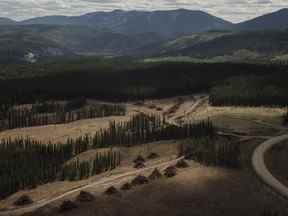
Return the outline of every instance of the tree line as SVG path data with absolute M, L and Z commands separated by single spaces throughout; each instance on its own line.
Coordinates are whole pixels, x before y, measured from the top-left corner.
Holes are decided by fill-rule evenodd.
M 199 64 L 178 62 L 172 63 L 165 62 L 156 64 L 146 64 L 140 67 L 131 67 L 115 71 L 95 70 L 91 69 L 75 71 L 72 73 L 67 72 L 59 74 L 41 77 L 33 77 L 20 79 L 0 80 L 0 104 L 13 102 L 22 103 L 33 103 L 38 100 L 39 101 L 53 99 L 67 100 L 73 98 L 80 98 L 82 97 L 113 101 L 127 101 L 146 98 L 160 98 L 180 95 L 197 93 L 207 91 L 214 86 L 216 82 L 222 81 L 234 76 L 248 76 L 252 75 L 263 76 L 271 74 L 275 75 L 286 76 L 287 66 L 268 64 L 222 63 Z
M 5 111 L 0 112 L 0 130 L 28 127 L 46 125 L 51 124 L 58 124 L 67 123 L 83 119 L 98 118 L 98 117 L 115 116 L 125 115 L 126 111 L 126 107 L 124 105 L 102 104 L 97 104 L 81 108 L 77 110 L 73 110 L 70 105 L 62 106 L 54 102 L 55 103 L 48 103 L 32 105 L 31 109 L 23 107 L 25 108 L 11 108 Z M 2 105 L 2 110 L 9 106 Z
M 27 138 L 23 139 L 19 138 L 14 140 L 1 140 L 0 145 L 0 199 L 4 198 L 20 190 L 33 188 L 38 185 L 43 184 L 57 180 L 79 180 L 117 167 L 120 163 L 120 153 L 112 150 L 106 152 L 96 153 L 95 159 L 91 162 L 73 162 L 67 165 L 66 162 L 83 152 L 87 151 L 87 147 L 83 146 L 79 143 L 52 144 L 50 143 L 46 144 Z
M 0 198 L 4 198 L 17 191 L 23 189 L 33 188 L 40 184 L 44 184 L 55 180 L 58 172 L 61 170 L 61 165 L 66 161 L 72 158 L 75 152 L 72 145 L 64 144 L 44 144 L 28 138 L 23 139 L 19 138 L 14 140 L 9 139 L 5 140 L 1 140 L 0 145 Z
M 72 145 L 76 147 L 77 152 L 82 151 L 82 148 L 86 149 L 97 148 L 111 147 L 118 146 L 130 146 L 163 140 L 179 139 L 183 139 L 191 137 L 201 137 L 205 136 L 212 137 L 216 135 L 216 129 L 210 120 L 205 120 L 200 122 L 194 123 L 191 122 L 177 126 L 168 124 L 164 118 L 158 115 L 148 115 L 143 113 L 139 113 L 139 114 L 132 116 L 130 120 L 126 122 L 124 121 L 116 123 L 115 121 L 111 121 L 108 128 L 98 130 L 92 135 L 87 135 L 78 137 L 74 139 L 68 138 L 67 143 Z
M 285 114 L 283 116 L 283 125 L 287 125 L 288 123 L 288 107 L 287 110 Z
M 79 161 L 79 159 L 76 159 L 76 160 L 64 165 L 61 172 L 61 180 L 77 181 L 78 180 L 86 179 L 90 177 L 101 173 L 106 171 L 115 169 L 116 167 L 120 165 L 121 161 L 120 151 L 115 151 L 109 150 L 109 151 L 98 153 L 100 152 L 97 152 L 95 157 L 94 158 L 87 161 Z
M 280 73 L 274 72 L 268 75 L 258 76 L 243 76 L 233 77 L 218 83 L 211 90 L 210 99 L 210 103 L 215 106 L 279 106 L 284 107 L 288 105 L 288 88 L 286 82 L 288 75 L 287 71 L 284 73 Z
M 125 146 L 130 146 L 134 145 L 141 144 L 163 140 L 180 139 L 184 139 L 190 137 L 213 136 L 215 135 L 215 129 L 211 121 L 208 120 L 197 123 L 189 123 L 178 126 L 169 124 L 164 120 L 166 119 L 159 116 L 151 115 L 146 115 L 141 113 L 132 117 L 131 121 L 116 123 L 111 121 L 109 128 L 100 130 L 95 133 L 91 138 L 92 145 L 96 148 L 101 147 L 116 146 L 114 145 Z
M 218 140 L 214 138 L 208 137 L 200 137 L 202 138 L 191 139 L 187 142 L 183 143 L 179 146 L 179 152 L 187 158 L 192 159 L 201 163 L 208 166 L 218 166 L 230 168 L 240 168 L 240 153 L 241 155 L 239 143 L 232 143 L 227 140 Z
M 120 146 L 129 146 L 162 140 L 175 139 L 180 139 L 205 136 L 212 137 L 215 135 L 215 129 L 213 125 L 210 121 L 205 121 L 194 124 L 190 123 L 178 126 L 170 125 L 165 121 L 165 119 L 155 115 L 147 115 L 140 113 L 131 118 L 128 122 L 122 122 L 118 123 L 112 122 L 108 128 L 97 131 L 91 136 L 89 135 L 81 136 L 75 139 L 68 139 L 64 144 L 59 144 L 45 143 L 28 138 L 8 139 L 4 139 L 0 141 L 0 197 L 3 198 L 21 189 L 25 189 L 56 180 L 57 174 L 61 173 L 62 179 L 68 179 L 75 180 L 88 177 L 99 172 L 100 166 L 102 172 L 110 168 L 119 165 L 120 161 L 120 155 L 112 152 L 106 155 L 98 156 L 92 162 L 74 163 L 63 167 L 65 162 L 85 151 L 98 148 Z M 98 168 L 93 164 L 98 163 Z

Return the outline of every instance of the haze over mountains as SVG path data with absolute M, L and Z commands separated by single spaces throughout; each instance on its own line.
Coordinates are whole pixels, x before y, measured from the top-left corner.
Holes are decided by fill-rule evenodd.
M 273 13 L 268 14 L 258 17 L 254 19 L 243 22 L 236 25 L 236 28 L 242 30 L 249 30 L 278 29 L 287 29 L 288 27 L 288 10 L 287 8 L 283 8 L 285 9 L 282 9 Z
M 0 25 L 7 25 L 16 24 L 16 22 L 10 19 L 6 18 L 4 18 L 0 17 Z
M 233 55 L 239 51 L 249 51 L 252 56 L 256 56 L 263 51 L 262 55 L 284 55 L 288 49 L 287 31 L 288 27 L 288 9 L 283 9 L 279 11 L 237 24 L 233 24 L 230 22 L 201 11 L 194 11 L 182 9 L 167 11 L 127 11 L 117 10 L 110 12 L 96 12 L 74 17 L 60 16 L 39 17 L 19 22 L 4 18 L 0 18 L 0 53 L 10 53 L 0 58 L 0 62 L 11 62 L 23 59 L 24 54 L 31 53 L 39 58 L 52 56 L 79 55 L 105 55 L 112 56 L 125 55 L 142 56 L 185 55 L 195 57 L 209 57 Z M 248 33 L 244 31 L 253 31 Z
M 138 34 L 150 32 L 153 32 L 165 37 L 172 37 L 185 34 L 190 34 L 196 32 L 200 32 L 214 29 L 225 28 L 231 25 L 231 23 L 201 11 L 193 11 L 182 9 L 177 10 L 147 12 L 141 11 L 127 11 L 117 10 L 110 12 L 99 12 L 91 13 L 76 17 L 54 17 L 56 16 L 30 19 L 22 22 L 22 24 L 40 24 L 81 25 L 95 27 L 99 29 L 106 28 L 114 32 L 125 34 Z

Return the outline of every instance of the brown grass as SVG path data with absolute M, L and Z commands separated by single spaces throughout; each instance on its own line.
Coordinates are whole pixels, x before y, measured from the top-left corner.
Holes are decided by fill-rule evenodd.
M 133 167 L 133 160 L 140 154 L 146 157 L 152 152 L 158 153 L 161 157 L 151 160 L 147 160 L 146 166 L 151 166 L 163 162 L 168 161 L 176 157 L 177 153 L 177 148 L 178 142 L 172 141 L 166 141 L 164 142 L 159 142 L 142 145 L 133 147 L 129 147 L 118 148 L 121 152 L 123 159 L 121 163 L 121 166 L 109 172 L 94 176 L 88 179 L 80 181 L 68 182 L 70 181 L 59 182 L 55 182 L 39 186 L 35 189 L 24 191 L 20 191 L 16 193 L 4 200 L 0 200 L 0 209 L 5 208 L 11 208 L 16 200 L 21 196 L 25 194 L 29 195 L 35 202 L 45 199 L 48 199 L 59 195 L 74 188 L 77 188 L 90 182 L 98 180 L 104 177 L 108 177 L 112 175 L 116 175 L 135 170 Z M 105 151 L 109 150 L 107 147 L 106 149 L 92 150 L 82 153 L 76 157 L 81 161 L 85 161 L 90 159 L 94 157 L 97 151 Z
M 78 209 L 66 213 L 71 216 L 78 215 L 88 216 L 105 215 L 114 216 L 122 215 L 157 216 L 162 215 L 169 216 L 176 215 L 227 216 L 260 215 L 265 208 L 284 210 L 281 202 L 265 190 L 261 183 L 245 169 L 239 171 L 204 167 L 194 163 L 189 163 L 190 167 L 186 169 L 177 171 L 175 178 L 163 179 L 125 192 L 122 198 L 102 196 L 105 188 L 92 188 L 90 192 L 98 193 L 99 195 L 94 202 L 80 205 Z M 171 118 L 180 118 L 184 121 L 196 120 L 196 121 L 205 119 L 209 116 L 219 128 L 256 135 L 269 134 L 275 134 L 278 130 L 256 123 L 260 120 L 276 126 L 280 126 L 280 117 L 285 110 L 276 108 L 251 108 L 211 107 L 207 104 L 198 109 L 196 113 L 188 113 L 189 109 L 194 102 L 191 96 L 184 97 L 184 102 L 180 105 Z M 56 125 L 12 130 L 0 133 L 0 137 L 7 137 L 28 136 L 45 141 L 60 142 L 64 140 L 86 134 L 93 133 L 100 128 L 107 127 L 111 120 L 121 121 L 129 119 L 131 115 L 138 111 L 148 113 L 157 113 L 161 114 L 173 107 L 177 101 L 177 97 L 169 99 L 145 101 L 143 106 L 128 104 L 128 115 L 123 117 L 112 117 L 97 119 L 83 120 L 64 125 Z M 139 154 L 145 158 L 152 152 L 159 154 L 160 158 L 149 160 L 145 163 L 147 166 L 171 159 L 177 154 L 177 141 L 165 141 L 127 148 L 119 148 L 124 159 L 121 166 L 112 172 L 99 175 L 83 181 L 75 182 L 56 182 L 40 186 L 30 191 L 20 191 L 7 199 L 0 202 L 0 208 L 9 207 L 20 195 L 27 194 L 36 202 L 40 200 L 56 196 L 66 191 L 107 176 L 123 173 L 133 170 L 132 162 Z M 252 149 L 255 143 L 244 143 L 243 147 L 245 160 L 250 161 L 250 156 L 247 149 Z M 97 150 L 92 150 L 77 156 L 81 160 L 87 160 L 93 156 Z M 119 181 L 112 185 L 118 188 L 125 183 L 131 181 L 133 177 Z M 280 167 L 284 177 L 288 169 Z M 54 216 L 60 214 L 52 210 L 49 214 Z M 273 167 L 278 166 L 279 162 L 273 163 Z M 142 174 L 148 176 L 152 171 Z M 152 103 L 156 108 L 150 109 Z M 61 204 L 60 199 L 59 203 L 53 204 L 53 206 Z M 76 195 L 66 198 L 73 199 Z
M 68 213 L 69 216 L 94 216 L 103 215 L 116 216 L 120 215 L 131 216 L 156 216 L 163 215 L 167 216 L 184 215 L 219 216 L 227 216 L 260 215 L 264 209 L 276 209 L 282 211 L 284 216 L 287 212 L 284 208 L 284 204 L 263 190 L 262 186 L 255 182 L 253 177 L 245 172 L 216 168 L 201 167 L 188 168 L 186 171 L 179 171 L 178 175 L 170 179 L 164 179 L 147 184 L 140 187 L 136 187 L 122 194 L 122 197 L 107 197 L 99 196 L 94 203 L 90 203 L 79 206 L 79 208 Z M 52 211 L 50 215 L 58 215 L 58 213 Z
M 0 138 L 10 138 L 14 139 L 18 137 L 28 137 L 45 142 L 49 142 L 50 141 L 54 143 L 65 142 L 69 138 L 76 138 L 85 134 L 92 135 L 98 130 L 102 128 L 107 128 L 112 120 L 117 122 L 122 121 L 128 121 L 134 113 L 130 112 L 125 116 L 116 116 L 100 118 L 81 120 L 65 124 L 50 125 L 44 126 L 31 127 L 4 131 L 0 133 Z

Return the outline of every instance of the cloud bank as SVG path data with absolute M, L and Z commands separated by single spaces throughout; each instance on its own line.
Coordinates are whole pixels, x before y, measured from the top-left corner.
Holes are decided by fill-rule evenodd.
M 0 0 L 0 17 L 7 17 L 18 20 L 21 20 L 39 16 L 56 15 L 79 15 L 91 12 L 100 11 L 109 11 L 117 9 L 128 10 L 165 10 L 183 8 L 194 10 L 202 10 L 230 21 L 235 22 L 239 22 L 245 20 L 267 13 L 283 8 L 288 7 L 288 0 Z

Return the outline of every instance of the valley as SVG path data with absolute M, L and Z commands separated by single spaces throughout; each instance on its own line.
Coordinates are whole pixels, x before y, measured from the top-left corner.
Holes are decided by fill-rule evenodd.
M 96 210 L 93 204 L 79 203 L 77 209 L 69 211 L 64 215 L 75 215 L 80 214 L 91 215 L 105 214 L 114 215 L 118 213 L 132 215 L 136 211 L 142 215 L 148 214 L 145 206 L 154 206 L 153 211 L 149 211 L 149 215 L 156 215 L 163 211 L 170 215 L 178 214 L 176 210 L 181 208 L 181 212 L 205 214 L 222 215 L 241 215 L 249 213 L 260 214 L 268 208 L 283 212 L 284 208 L 277 196 L 271 196 L 262 183 L 253 175 L 253 171 L 249 165 L 250 161 L 250 156 L 254 148 L 264 140 L 277 135 L 282 127 L 282 118 L 286 109 L 276 108 L 213 107 L 208 104 L 208 97 L 204 95 L 191 95 L 171 98 L 147 100 L 143 102 L 125 103 L 127 111 L 126 115 L 122 117 L 115 116 L 85 120 L 80 120 L 66 124 L 39 126 L 4 131 L 0 133 L 1 138 L 16 139 L 20 137 L 28 137 L 45 142 L 62 142 L 69 138 L 73 139 L 98 130 L 107 127 L 108 121 L 127 121 L 134 115 L 141 113 L 166 116 L 166 121 L 172 124 L 176 124 L 188 122 L 200 122 L 208 117 L 219 130 L 219 139 L 229 140 L 233 142 L 239 142 L 241 151 L 241 169 L 230 169 L 211 166 L 204 166 L 200 163 L 189 161 L 189 168 L 179 169 L 177 176 L 171 179 L 158 180 L 127 192 L 121 192 L 122 196 L 114 195 L 110 197 L 101 193 L 111 186 L 120 187 L 125 183 L 131 181 L 139 174 L 148 176 L 155 169 L 164 170 L 167 166 L 175 164 L 181 143 L 186 143 L 185 139 L 154 142 L 132 147 L 113 147 L 121 152 L 121 166 L 108 172 L 77 181 L 58 181 L 38 186 L 33 189 L 26 189 L 18 192 L 0 202 L 1 210 L 0 215 L 17 215 L 34 211 L 31 215 L 63 215 L 56 210 L 63 200 L 74 200 L 81 190 L 88 191 L 97 197 Z M 146 158 L 152 153 L 157 154 L 159 158 L 147 160 L 145 164 L 145 168 L 135 169 L 132 162 L 139 154 Z M 16 207 L 12 204 L 23 195 L 28 195 L 33 201 L 32 206 Z M 75 157 L 82 161 L 90 160 L 100 150 L 95 149 L 82 153 Z M 253 195 L 239 206 L 237 199 L 241 200 L 248 193 Z M 177 208 L 172 209 L 167 206 L 170 199 L 176 201 Z M 217 194 L 222 193 L 221 198 L 212 196 L 207 200 L 207 195 L 212 192 Z M 149 194 L 149 198 L 143 207 L 143 194 Z M 96 100 L 86 100 L 90 104 L 104 103 Z M 249 187 L 252 180 L 255 186 Z M 199 209 L 199 205 L 207 206 Z M 104 148 L 100 151 L 110 151 Z M 234 208 L 225 208 L 232 205 Z M 225 189 L 220 186 L 225 184 Z M 203 212 L 208 205 L 207 211 Z
M 201 216 L 288 216 L 287 200 L 288 195 L 287 160 L 288 108 L 288 12 L 284 1 L 237 1 L 216 1 L 212 4 L 199 1 L 169 1 L 141 2 L 137 0 L 125 3 L 117 1 L 61 0 L 57 1 L 30 1 L 0 2 L 0 56 L 0 216 Z M 29 15 L 24 8 L 29 5 Z M 56 15 L 50 14 L 55 10 Z

